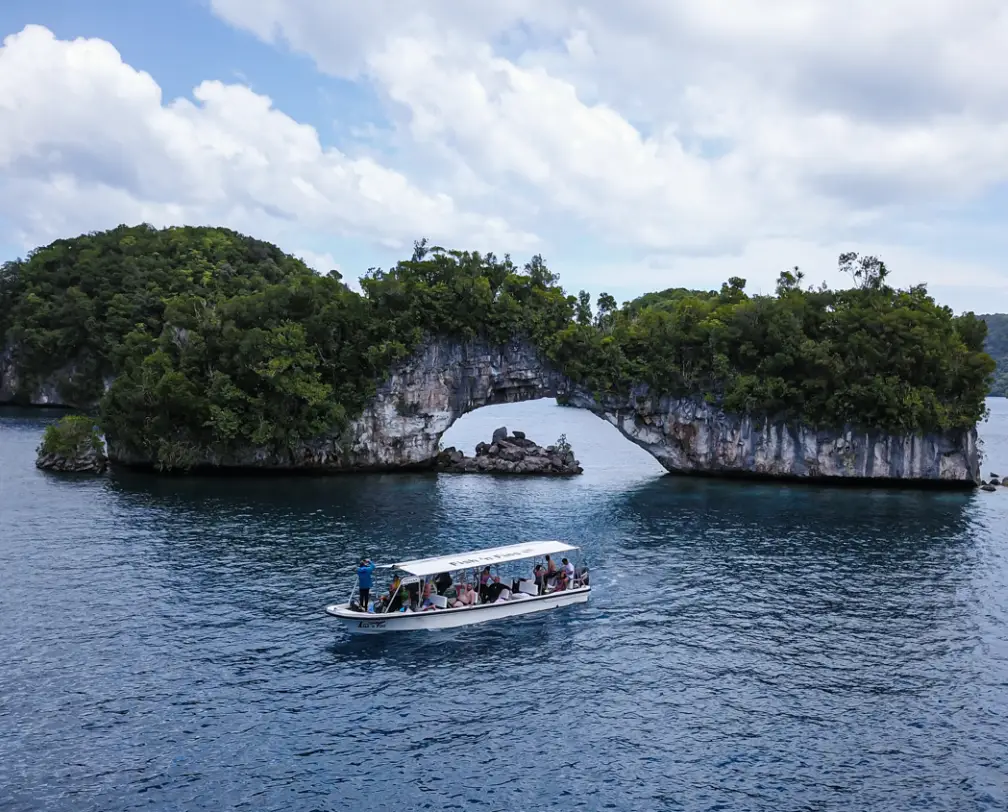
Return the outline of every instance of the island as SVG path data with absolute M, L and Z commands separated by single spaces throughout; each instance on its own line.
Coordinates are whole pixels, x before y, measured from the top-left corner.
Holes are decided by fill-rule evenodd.
M 458 417 L 484 405 L 548 397 L 593 412 L 654 456 L 670 473 L 979 486 L 981 456 L 976 433 L 996 364 L 984 350 L 988 325 L 973 313 L 956 314 L 935 302 L 924 285 L 894 289 L 879 258 L 845 254 L 838 261 L 853 283 L 846 290 L 807 285 L 799 269 L 781 272 L 773 295 L 749 295 L 743 278 L 731 278 L 714 291 L 669 288 L 619 305 L 611 295 L 568 294 L 538 254 L 519 267 L 507 256 L 448 249 L 419 240 L 409 258 L 388 269 L 370 269 L 355 292 L 334 272 L 319 274 L 275 246 L 224 228 L 138 225 L 58 240 L 0 268 L 0 403 L 71 406 L 91 414 L 104 437 L 110 463 L 180 472 L 246 469 L 344 471 L 435 469 L 442 435 Z
M 59 421 L 47 426 L 37 452 L 36 468 L 65 473 L 78 473 L 101 474 L 106 470 L 108 461 L 106 457 L 104 443 L 93 421 L 84 415 L 71 414 L 64 417 Z

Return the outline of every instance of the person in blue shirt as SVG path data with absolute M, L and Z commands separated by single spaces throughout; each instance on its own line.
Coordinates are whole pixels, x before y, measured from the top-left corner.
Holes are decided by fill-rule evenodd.
M 359 603 L 362 610 L 366 612 L 368 607 L 369 597 L 370 590 L 372 586 L 372 576 L 375 566 L 368 558 L 362 558 L 357 571 L 359 586 Z

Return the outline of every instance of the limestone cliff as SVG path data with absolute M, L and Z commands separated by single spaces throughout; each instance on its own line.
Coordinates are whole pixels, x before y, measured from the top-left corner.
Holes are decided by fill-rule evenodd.
M 17 386 L 16 371 L 13 359 L 13 350 L 10 346 L 0 349 L 0 404 L 13 402 L 15 398 L 17 390 Z
M 645 387 L 626 397 L 607 397 L 597 402 L 591 394 L 576 389 L 523 341 L 503 346 L 440 340 L 426 343 L 383 382 L 366 410 L 338 435 L 316 439 L 282 452 L 252 448 L 225 457 L 208 453 L 201 464 L 218 468 L 255 468 L 330 471 L 429 468 L 436 464 L 441 436 L 459 417 L 484 405 L 560 396 L 568 405 L 588 409 L 613 425 L 627 438 L 648 451 L 671 473 L 721 475 L 737 474 L 833 480 L 897 480 L 967 486 L 980 485 L 980 454 L 975 430 L 948 434 L 897 436 L 846 429 L 840 432 L 725 413 L 714 406 L 693 400 L 650 396 Z M 133 450 L 118 447 L 113 436 L 108 438 L 109 458 L 114 462 L 142 465 L 148 461 Z M 9 365 L 0 364 L 0 402 L 5 383 L 15 379 Z M 32 402 L 56 405 L 50 392 L 38 392 Z
M 66 364 L 33 386 L 27 385 L 19 373 L 13 347 L 9 346 L 0 351 L 0 404 L 11 403 L 34 406 L 46 407 L 50 406 L 57 407 L 94 408 L 97 404 L 93 402 L 69 402 L 64 394 L 67 384 L 72 384 L 76 376 L 80 374 L 77 364 L 72 361 Z M 111 378 L 104 382 L 106 391 L 111 384 Z
M 980 484 L 980 453 L 975 429 L 958 433 L 898 436 L 860 431 L 850 426 L 839 432 L 820 430 L 804 425 L 728 414 L 702 401 L 663 397 L 651 398 L 643 386 L 629 398 L 604 398 L 600 403 L 575 391 L 569 405 L 587 408 L 615 426 L 623 435 L 649 452 L 670 472 L 718 475 L 745 474 L 777 478 L 926 481 L 971 486 Z

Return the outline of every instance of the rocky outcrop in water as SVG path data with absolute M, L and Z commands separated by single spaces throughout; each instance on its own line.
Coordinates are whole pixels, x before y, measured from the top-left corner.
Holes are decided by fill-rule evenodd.
M 48 426 L 43 436 L 43 440 L 37 451 L 36 468 L 67 473 L 80 473 L 103 474 L 108 465 L 104 443 L 98 434 L 92 421 L 84 416 L 75 415 L 64 418 L 56 424 Z
M 39 454 L 36 460 L 36 467 L 40 469 L 71 473 L 85 473 L 102 474 L 106 470 L 108 463 L 107 457 L 102 453 L 93 449 L 88 449 L 81 452 L 68 455 L 54 454 Z
M 307 441 L 283 450 L 250 447 L 225 455 L 207 451 L 200 467 L 332 471 L 430 468 L 437 465 L 441 435 L 461 416 L 484 405 L 556 397 L 568 405 L 588 409 L 617 428 L 627 438 L 649 452 L 670 472 L 683 474 L 740 475 L 780 478 L 921 482 L 967 487 L 980 485 L 980 453 L 975 430 L 944 434 L 890 435 L 847 427 L 839 431 L 727 413 L 702 401 L 654 396 L 641 386 L 626 397 L 596 397 L 575 387 L 524 341 L 501 346 L 444 339 L 428 341 L 382 382 L 370 404 L 343 432 Z M 111 437 L 107 438 L 111 461 L 132 465 L 150 464 L 142 451 L 122 447 Z
M 476 457 L 470 457 L 452 446 L 439 454 L 437 462 L 437 470 L 450 473 L 492 473 L 546 476 L 570 476 L 582 474 L 583 470 L 570 447 L 563 445 L 540 446 L 525 436 L 524 432 L 516 431 L 510 436 L 505 426 L 495 430 L 490 443 L 481 442 L 475 447 Z

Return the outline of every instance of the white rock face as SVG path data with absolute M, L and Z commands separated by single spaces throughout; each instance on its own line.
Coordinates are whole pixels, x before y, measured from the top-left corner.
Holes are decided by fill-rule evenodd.
M 441 435 L 462 415 L 487 404 L 515 402 L 558 395 L 567 389 L 567 380 L 541 362 L 533 348 L 521 342 L 502 347 L 493 347 L 484 343 L 433 342 L 425 346 L 404 366 L 396 370 L 378 390 L 375 399 L 345 435 L 349 438 L 348 459 L 352 467 L 390 468 L 429 465 L 437 457 Z
M 728 414 L 708 404 L 689 399 L 647 398 L 645 389 L 624 401 L 608 397 L 600 405 L 576 393 L 571 403 L 590 409 L 619 429 L 622 434 L 652 454 L 668 471 L 676 473 L 746 474 L 776 477 L 906 480 L 931 481 L 975 485 L 980 483 L 980 454 L 975 429 L 956 433 L 902 436 L 858 431 L 850 427 L 840 432 Z
M 536 351 L 523 341 L 499 348 L 479 341 L 466 343 L 442 340 L 427 343 L 380 385 L 370 406 L 340 435 L 316 439 L 282 453 L 255 448 L 225 457 L 208 454 L 203 463 L 215 467 L 254 467 L 282 469 L 349 470 L 392 470 L 434 466 L 441 436 L 461 415 L 485 405 L 561 396 L 572 406 L 588 409 L 613 425 L 628 439 L 650 452 L 669 472 L 689 474 L 739 474 L 803 478 L 926 481 L 967 486 L 980 485 L 980 454 L 975 430 L 948 434 L 901 436 L 845 430 L 836 432 L 728 414 L 711 405 L 691 399 L 651 398 L 643 387 L 626 398 L 607 398 L 597 402 L 540 359 Z M 141 465 L 147 461 L 117 446 L 109 437 L 109 459 L 118 462 Z M 0 354 L 0 403 L 5 382 L 15 378 Z M 40 402 L 54 404 L 56 395 L 42 387 L 37 396 Z

